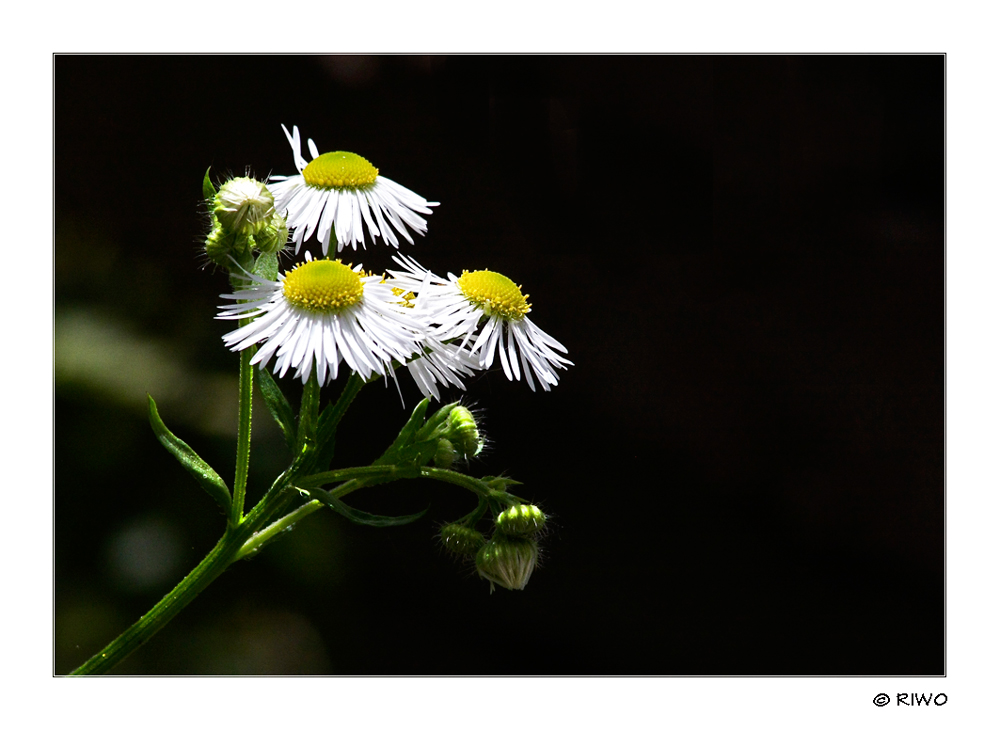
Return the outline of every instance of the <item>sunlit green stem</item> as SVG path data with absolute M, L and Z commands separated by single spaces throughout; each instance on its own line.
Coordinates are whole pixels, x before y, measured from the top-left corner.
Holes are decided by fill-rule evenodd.
M 518 504 L 520 499 L 508 493 L 490 488 L 487 484 L 480 480 L 464 474 L 450 470 L 430 467 L 421 467 L 422 476 L 460 486 L 473 492 L 483 498 L 491 498 L 505 504 Z

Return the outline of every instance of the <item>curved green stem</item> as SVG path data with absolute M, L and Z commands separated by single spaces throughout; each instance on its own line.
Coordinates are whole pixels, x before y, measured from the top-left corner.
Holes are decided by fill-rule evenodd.
M 254 531 L 269 520 L 281 505 L 284 489 L 290 481 L 291 474 L 277 490 L 272 489 L 239 526 L 226 532 L 209 554 L 170 592 L 134 624 L 70 675 L 83 675 L 107 673 L 132 652 L 146 642 L 235 561 L 243 544 Z
M 492 489 L 481 480 L 451 470 L 428 467 L 420 467 L 421 475 L 433 479 L 454 484 L 469 490 L 481 497 L 486 498 L 492 497 L 496 498 L 501 495 L 508 497 L 506 493 L 501 493 Z
M 489 504 L 487 499 L 480 495 L 477 507 L 472 511 L 458 520 L 453 522 L 462 524 L 471 528 L 475 527 L 478 522 L 486 513 Z

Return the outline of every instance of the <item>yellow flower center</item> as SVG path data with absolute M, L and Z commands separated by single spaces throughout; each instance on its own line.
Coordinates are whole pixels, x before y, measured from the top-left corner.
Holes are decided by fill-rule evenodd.
M 322 154 L 307 165 L 302 174 L 307 184 L 327 189 L 356 188 L 364 188 L 375 183 L 379 171 L 366 159 L 352 152 L 338 151 Z
M 407 308 L 415 308 L 412 300 L 416 298 L 416 294 L 393 286 L 391 290 L 394 295 L 401 297 L 400 305 Z
M 501 274 L 487 270 L 480 270 L 472 272 L 465 271 L 457 281 L 458 287 L 468 299 L 483 309 L 487 315 L 498 315 L 509 320 L 521 320 L 531 309 L 526 296 L 521 293 L 520 286 Z
M 338 313 L 352 306 L 361 300 L 363 295 L 363 286 L 359 274 L 338 260 L 323 259 L 299 264 L 286 274 L 283 285 L 283 293 L 286 300 L 294 306 L 314 312 L 327 313 Z

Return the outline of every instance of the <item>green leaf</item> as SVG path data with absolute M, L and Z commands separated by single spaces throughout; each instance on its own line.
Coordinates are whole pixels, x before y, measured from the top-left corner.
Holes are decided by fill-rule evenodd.
M 171 433 L 164 424 L 159 415 L 153 398 L 147 394 L 149 405 L 149 417 L 152 428 L 161 444 L 168 450 L 222 508 L 228 516 L 231 504 L 231 498 L 229 490 L 222 478 L 201 458 L 194 451 L 191 447 Z
M 434 456 L 437 450 L 437 445 L 436 441 L 427 441 L 409 445 L 397 451 L 394 457 L 395 461 L 394 463 L 401 466 L 424 466 L 428 464 Z
M 216 194 L 216 191 L 209 177 L 210 167 L 206 171 L 202 184 L 203 190 L 203 195 L 206 200 L 210 200 L 214 198 Z
M 260 253 L 257 258 L 254 266 L 253 273 L 258 276 L 267 279 L 272 282 L 277 280 L 278 270 L 278 261 L 276 253 Z
M 286 443 L 289 449 L 294 449 L 296 436 L 295 416 L 291 406 L 269 372 L 265 369 L 259 369 L 259 386 L 268 409 L 282 431 Z
M 513 479 L 500 476 L 486 476 L 479 479 L 483 482 L 486 483 L 489 488 L 500 491 L 505 491 L 508 486 L 515 485 L 522 485 L 523 483 Z
M 426 397 L 415 408 L 410 418 L 401 430 L 394 441 L 381 457 L 374 462 L 375 465 L 398 464 L 398 457 L 402 449 L 411 444 L 418 429 L 422 426 L 430 401 Z
M 418 431 L 415 436 L 415 441 L 419 441 L 431 439 L 435 430 L 439 428 L 448 418 L 452 410 L 460 403 L 456 401 L 442 406 L 434 413 Z
M 325 491 L 321 489 L 305 490 L 311 498 L 318 500 L 338 513 L 355 523 L 375 527 L 391 527 L 403 525 L 414 522 L 425 515 L 429 507 L 416 514 L 400 516 L 382 516 L 369 513 L 350 507 L 338 499 L 331 496 Z
M 315 464 L 319 470 L 327 469 L 330 465 L 335 454 L 336 438 L 335 430 L 328 431 L 324 430 L 323 413 L 320 417 L 317 441 L 318 445 L 315 458 Z
M 319 416 L 317 428 L 317 436 L 316 465 L 321 469 L 327 468 L 332 461 L 335 450 L 337 429 L 341 420 L 354 399 L 365 384 L 365 380 L 354 371 L 349 378 L 336 402 L 328 403 Z

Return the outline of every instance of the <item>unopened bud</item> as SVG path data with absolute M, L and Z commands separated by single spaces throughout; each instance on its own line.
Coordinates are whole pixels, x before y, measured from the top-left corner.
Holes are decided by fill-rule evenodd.
M 491 582 L 491 592 L 495 584 L 507 589 L 524 589 L 537 563 L 538 555 L 538 544 L 534 539 L 508 536 L 498 532 L 476 554 L 476 565 L 479 574 Z
M 444 525 L 440 532 L 441 541 L 450 552 L 460 555 L 474 555 L 483 547 L 486 541 L 482 533 L 470 527 L 456 523 Z
M 450 468 L 457 456 L 455 447 L 451 441 L 441 437 L 437 442 L 437 449 L 433 458 L 435 466 L 445 469 Z
M 241 261 L 250 255 L 251 248 L 249 237 L 224 229 L 217 221 L 205 241 L 205 250 L 208 257 L 216 264 L 228 268 L 232 266 L 232 258 Z
M 478 455 L 483 447 L 483 441 L 473 414 L 467 407 L 459 405 L 452 409 L 448 418 L 448 424 L 449 438 L 454 442 L 456 449 L 460 456 L 467 459 Z
M 286 219 L 275 215 L 262 227 L 260 231 L 254 234 L 254 240 L 258 248 L 262 253 L 269 254 L 277 253 L 283 249 L 288 242 L 289 231 L 287 226 Z
M 229 180 L 216 193 L 213 211 L 222 227 L 228 231 L 244 235 L 254 234 L 262 230 L 274 214 L 274 201 L 273 196 L 263 183 L 252 178 L 242 177 Z
M 509 508 L 500 513 L 495 520 L 498 531 L 513 536 L 526 536 L 541 530 L 545 527 L 546 517 L 542 511 L 535 505 L 521 504 Z

